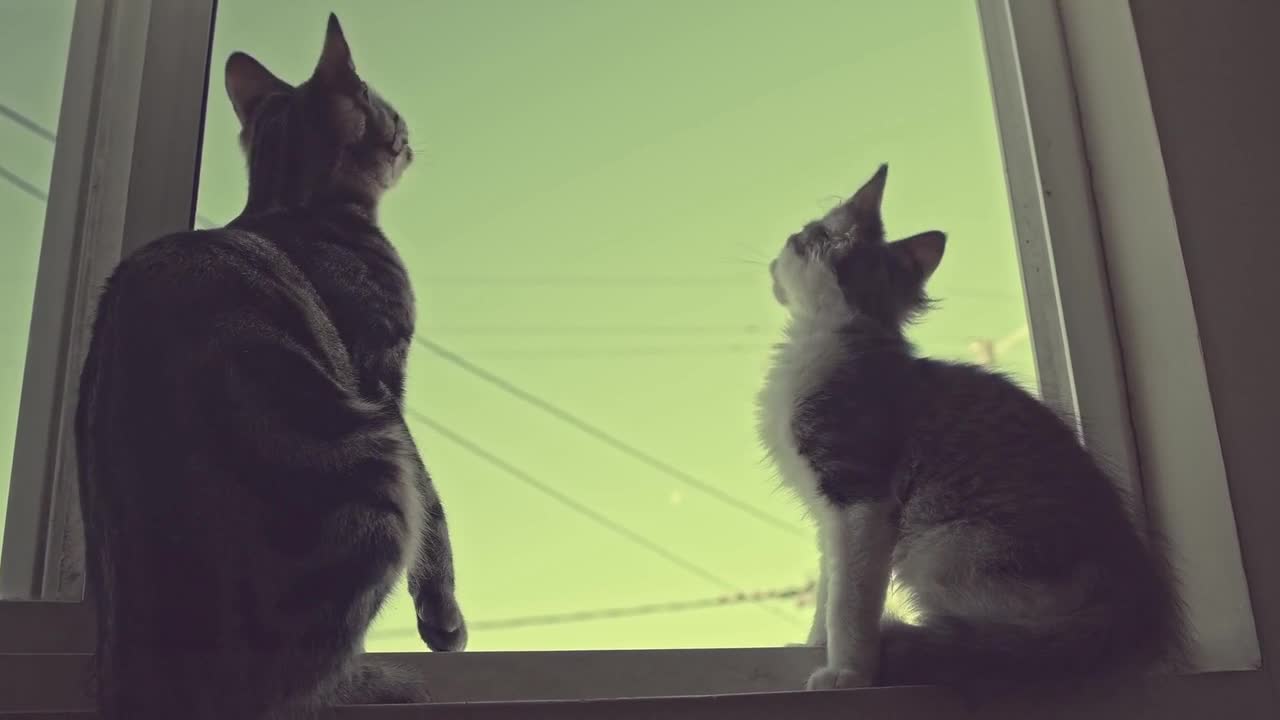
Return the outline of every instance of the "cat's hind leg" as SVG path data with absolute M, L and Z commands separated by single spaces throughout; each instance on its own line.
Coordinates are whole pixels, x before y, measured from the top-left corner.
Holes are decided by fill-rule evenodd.
M 330 693 L 330 702 L 335 705 L 408 704 L 431 702 L 432 698 L 421 675 L 408 668 L 366 655 L 360 655 L 353 660 L 349 670 Z

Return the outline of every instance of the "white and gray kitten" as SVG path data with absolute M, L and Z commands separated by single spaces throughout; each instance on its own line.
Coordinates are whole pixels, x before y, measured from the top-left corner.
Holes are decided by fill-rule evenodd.
M 1183 643 L 1182 611 L 1171 574 L 1157 544 L 1136 530 L 1123 495 L 1060 417 L 1003 376 L 978 367 L 917 357 L 902 328 L 929 304 L 923 288 L 943 257 L 945 235 L 931 231 L 886 244 L 879 208 L 888 168 L 884 165 L 852 198 L 790 238 L 771 267 L 775 294 L 791 317 L 760 398 L 760 435 L 785 484 L 802 498 L 818 527 L 822 559 L 816 612 L 809 644 L 825 646 L 828 661 L 809 678 L 809 689 L 853 688 L 877 684 L 945 684 L 977 696 L 1148 670 L 1179 658 Z M 881 618 L 892 574 L 921 616 L 918 626 Z

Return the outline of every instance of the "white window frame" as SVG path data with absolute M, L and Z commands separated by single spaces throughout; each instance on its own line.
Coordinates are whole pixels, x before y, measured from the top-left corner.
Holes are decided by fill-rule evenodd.
M 1197 666 L 1216 670 L 1161 678 L 1103 695 L 1081 695 L 1055 708 L 1055 715 L 1188 718 L 1225 713 L 1232 717 L 1280 717 L 1280 677 L 1262 663 L 1235 522 L 1265 523 L 1263 508 L 1232 507 L 1186 274 L 1133 23 L 1127 3 L 1063 0 L 977 0 L 988 56 L 1037 363 L 1045 400 L 1080 417 L 1080 429 L 1091 448 L 1108 458 L 1144 503 L 1145 519 L 1167 535 L 1185 581 L 1189 615 L 1198 645 Z M 92 629 L 75 564 L 62 562 L 77 550 L 70 422 L 95 289 L 123 252 L 167 232 L 191 227 L 214 0 L 79 0 L 73 31 L 23 392 L 0 592 L 42 599 L 0 603 L 0 711 L 83 710 Z M 967 714 L 954 698 L 932 688 L 891 688 L 823 693 L 794 692 L 822 655 L 811 647 L 765 649 L 428 654 L 401 655 L 429 678 L 438 702 L 432 717 L 630 717 L 767 718 L 854 714 L 908 718 Z M 1041 717 L 1045 708 L 1014 703 L 981 712 L 1002 717 Z M 343 717 L 414 718 L 412 707 L 345 711 Z
M 76 391 L 97 292 L 124 251 L 168 231 L 190 226 L 203 111 L 204 81 L 214 0 L 174 3 L 161 0 L 77 0 L 61 106 L 23 382 L 0 576 L 0 597 L 70 602 L 62 611 L 76 614 L 83 591 L 73 435 Z M 31 629 L 6 627 L 7 612 L 0 612 L 0 638 L 0 652 L 9 640 Z M 202 74 L 194 79 L 189 72 L 198 67 Z

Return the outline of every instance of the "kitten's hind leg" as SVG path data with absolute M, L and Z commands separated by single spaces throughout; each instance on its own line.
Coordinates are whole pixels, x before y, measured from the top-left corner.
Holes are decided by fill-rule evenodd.
M 466 648 L 468 636 L 464 618 L 456 600 L 452 552 L 447 523 L 442 504 L 426 469 L 415 449 L 414 458 L 417 467 L 416 480 L 423 503 L 423 522 L 413 566 L 408 569 L 408 587 L 416 611 L 419 634 L 428 647 L 436 651 L 460 651 Z

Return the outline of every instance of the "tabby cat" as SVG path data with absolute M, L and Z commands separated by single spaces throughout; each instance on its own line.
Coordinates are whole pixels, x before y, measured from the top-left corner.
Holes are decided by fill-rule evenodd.
M 358 77 L 337 18 L 331 15 L 321 57 L 311 79 L 293 88 L 244 53 L 233 54 L 226 64 L 226 88 L 242 127 L 240 139 L 248 161 L 248 199 L 244 211 L 224 229 L 176 233 L 151 242 L 118 265 L 101 298 L 81 382 L 76 431 L 91 595 L 98 613 L 97 674 L 101 712 L 109 720 L 307 717 L 325 705 L 425 701 L 428 692 L 410 673 L 361 656 L 366 629 L 406 566 L 421 637 L 434 650 L 461 650 L 467 641 L 464 622 L 455 598 L 451 550 L 442 506 L 403 420 L 405 361 L 414 326 L 414 302 L 404 265 L 376 223 L 377 204 L 413 158 L 404 121 Z
M 790 237 L 770 267 L 775 297 L 789 310 L 790 321 L 761 395 L 760 434 L 785 483 L 803 499 L 818 526 L 822 561 L 811 644 L 825 646 L 827 662 L 809 677 L 810 689 L 850 688 L 876 684 L 943 684 L 964 691 L 973 699 L 1025 689 L 1041 689 L 1151 669 L 1178 660 L 1183 642 L 1181 607 L 1170 571 L 1157 543 L 1136 529 L 1123 494 L 1079 442 L 1068 423 L 1005 377 L 976 366 L 921 358 L 904 337 L 904 325 L 928 307 L 925 284 L 943 257 L 945 236 L 931 231 L 886 244 L 880 206 L 888 168 L 884 165 L 852 198 Z M 920 616 L 918 625 L 881 618 L 892 573 Z

